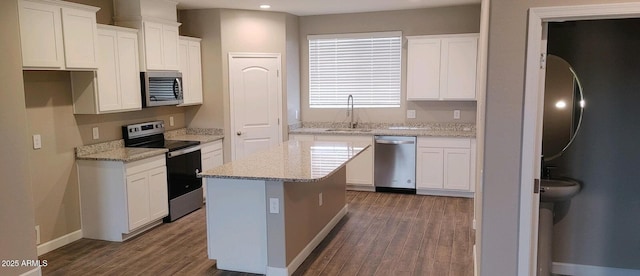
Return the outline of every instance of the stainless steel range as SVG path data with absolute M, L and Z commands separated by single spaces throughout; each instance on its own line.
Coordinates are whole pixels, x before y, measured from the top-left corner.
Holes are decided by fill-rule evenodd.
M 166 155 L 167 177 L 168 189 L 169 215 L 163 219 L 166 222 L 171 222 L 185 215 L 202 207 L 203 201 L 202 180 L 196 176 L 201 170 L 201 160 L 200 141 L 194 141 L 164 140 L 164 121 L 153 121 L 142 123 L 127 125 L 122 127 L 123 136 L 125 143 L 125 147 L 164 148 L 169 150 Z

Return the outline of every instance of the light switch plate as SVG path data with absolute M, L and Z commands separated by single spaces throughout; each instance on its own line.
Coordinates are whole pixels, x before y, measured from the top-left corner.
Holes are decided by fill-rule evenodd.
M 454 110 L 454 119 L 460 119 L 460 110 Z
M 319 193 L 319 206 L 322 206 L 323 204 L 323 194 L 321 193 Z
M 170 126 L 174 126 L 174 117 L 172 116 L 169 117 L 169 122 Z
M 92 132 L 93 139 L 95 140 L 99 139 L 99 128 L 97 127 L 93 127 Z
M 34 135 L 33 136 L 33 148 L 36 149 L 40 149 L 42 146 L 41 140 L 41 136 L 40 134 L 36 134 Z
M 269 212 L 273 214 L 278 214 L 279 212 L 279 199 L 277 198 L 269 198 Z
M 416 117 L 416 110 L 407 110 L 407 118 L 411 119 L 415 119 Z

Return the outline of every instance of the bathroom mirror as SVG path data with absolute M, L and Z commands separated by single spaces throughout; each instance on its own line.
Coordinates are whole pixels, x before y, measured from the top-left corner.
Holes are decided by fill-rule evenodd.
M 554 55 L 547 55 L 545 83 L 544 102 L 543 129 L 543 142 L 542 149 L 544 161 L 549 161 L 558 157 L 570 146 L 579 130 L 581 124 L 583 112 L 585 104 L 581 85 L 579 79 L 574 70 L 566 60 Z

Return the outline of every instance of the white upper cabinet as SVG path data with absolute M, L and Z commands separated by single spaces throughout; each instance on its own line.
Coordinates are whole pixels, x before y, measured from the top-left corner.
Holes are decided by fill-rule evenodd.
M 61 1 L 29 0 L 20 0 L 19 5 L 19 10 L 21 41 L 23 60 L 23 68 L 38 70 L 46 69 L 61 70 L 95 70 L 97 66 L 97 38 L 96 13 L 100 8 Z
M 72 82 L 72 91 L 74 102 L 74 114 L 97 114 L 137 110 L 141 110 L 141 105 L 138 53 L 138 43 L 137 30 L 105 25 L 100 25 L 98 32 L 98 70 L 94 72 L 72 72 L 71 76 Z
M 203 100 L 202 82 L 201 53 L 200 39 L 180 36 L 179 45 L 179 54 L 180 70 L 182 74 L 184 98 L 183 106 L 189 105 L 202 104 Z
M 178 52 L 179 38 L 179 26 L 182 24 L 177 22 L 176 1 L 168 0 L 114 0 L 114 20 L 116 25 L 138 29 L 140 52 L 140 67 L 141 71 L 165 70 L 178 71 L 180 68 Z
M 476 92 L 477 52 L 478 34 L 459 34 L 455 35 L 429 36 L 408 36 L 407 79 L 407 100 L 476 100 Z

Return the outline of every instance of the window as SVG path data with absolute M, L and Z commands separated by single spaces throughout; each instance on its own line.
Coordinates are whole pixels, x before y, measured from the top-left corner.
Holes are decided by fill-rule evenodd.
M 308 35 L 309 45 L 309 103 L 311 108 L 344 108 L 347 103 L 348 95 L 354 95 L 354 107 L 399 107 L 401 94 L 401 54 L 402 36 L 401 32 L 380 32 L 376 33 L 342 34 L 338 35 Z

